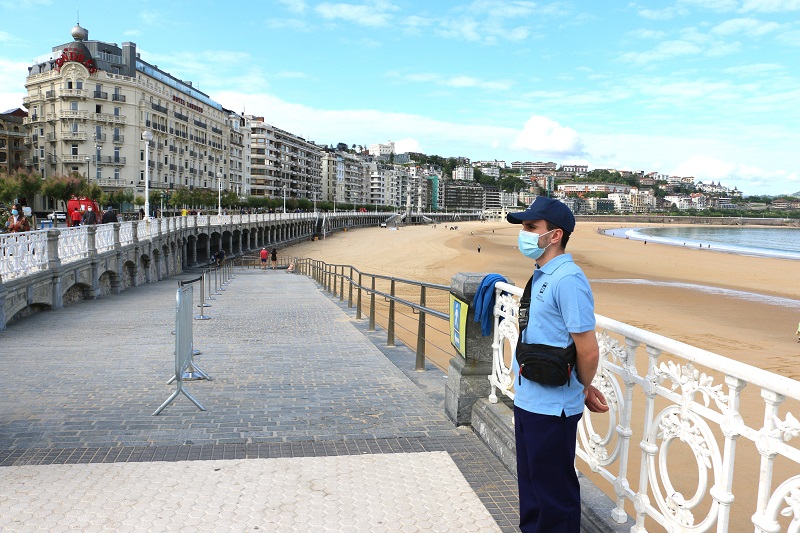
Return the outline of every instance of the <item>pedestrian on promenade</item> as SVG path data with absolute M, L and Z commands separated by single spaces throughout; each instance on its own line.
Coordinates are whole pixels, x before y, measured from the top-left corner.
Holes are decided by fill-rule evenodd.
M 84 213 L 82 219 L 82 225 L 97 225 L 97 213 L 94 212 L 92 207 L 88 206 L 87 210 Z
M 22 207 L 18 202 L 12 206 L 11 214 L 6 223 L 6 230 L 10 233 L 25 232 L 30 231 L 30 222 L 23 212 Z
M 102 224 L 113 223 L 118 222 L 118 217 L 114 211 L 112 206 L 108 206 L 105 212 L 103 213 L 101 221 Z
M 271 252 L 271 257 L 272 269 L 275 269 L 277 265 L 277 249 L 278 248 L 274 247 Z
M 265 247 L 262 247 L 262 250 L 260 251 L 261 269 L 265 271 L 267 267 L 267 263 L 268 253 Z
M 82 217 L 82 213 L 78 209 L 74 209 L 76 210 L 73 210 L 70 216 L 72 223 L 72 227 L 77 227 L 81 225 Z
M 579 484 L 574 465 L 577 429 L 585 405 L 592 412 L 602 413 L 608 410 L 605 398 L 591 383 L 598 367 L 599 349 L 595 334 L 594 299 L 586 276 L 564 250 L 575 227 L 575 217 L 564 203 L 545 197 L 537 197 L 527 210 L 506 215 L 509 222 L 522 225 L 518 238 L 519 251 L 537 264 L 531 280 L 530 301 L 526 323 L 522 319 L 521 341 L 512 365 L 518 379 L 515 385 L 514 411 L 518 482 L 520 505 L 520 528 L 523 533 L 579 533 L 581 512 Z M 563 378 L 543 384 L 543 373 L 534 355 L 543 351 L 560 356 Z M 533 355 L 520 366 L 521 353 Z

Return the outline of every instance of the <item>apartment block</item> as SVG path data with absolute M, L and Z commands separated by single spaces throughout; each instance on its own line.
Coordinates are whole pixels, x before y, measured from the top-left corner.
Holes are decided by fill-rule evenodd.
M 32 136 L 28 135 L 27 126 L 22 123 L 27 114 L 23 109 L 12 109 L 0 114 L 0 172 L 10 174 L 24 166 L 32 166 L 32 160 L 28 157 L 28 148 L 32 143 Z
M 252 196 L 265 196 L 271 198 L 294 198 L 312 200 L 321 198 L 322 162 L 322 149 L 314 143 L 265 122 L 263 117 L 244 115 L 245 122 L 250 131 L 251 139 L 251 174 L 250 191 Z

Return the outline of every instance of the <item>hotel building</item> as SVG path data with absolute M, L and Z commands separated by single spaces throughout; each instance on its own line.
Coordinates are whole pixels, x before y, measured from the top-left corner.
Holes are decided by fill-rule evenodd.
M 12 109 L 0 114 L 0 172 L 11 174 L 22 167 L 26 162 L 27 151 L 26 146 L 31 144 L 31 137 L 27 132 L 27 128 L 23 125 L 23 121 L 26 114 L 22 109 Z M 26 163 L 32 163 L 30 160 Z
M 88 40 L 88 31 L 78 25 L 72 29 L 73 42 L 53 47 L 52 52 L 37 59 L 29 69 L 26 85 L 28 95 L 23 99 L 30 115 L 23 120 L 31 133 L 31 149 L 30 168 L 46 177 L 55 174 L 81 173 L 105 190 L 132 189 L 136 195 L 144 195 L 146 173 L 150 189 L 166 191 L 181 187 L 232 190 L 247 195 L 248 182 L 246 158 L 250 151 L 245 148 L 248 141 L 243 119 L 194 87 L 191 82 L 181 80 L 141 59 L 134 42 L 126 42 L 120 47 L 113 43 Z M 153 136 L 147 151 L 141 134 L 149 130 Z

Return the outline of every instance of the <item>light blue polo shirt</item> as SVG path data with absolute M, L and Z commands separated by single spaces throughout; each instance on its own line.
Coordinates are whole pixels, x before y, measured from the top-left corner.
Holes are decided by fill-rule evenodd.
M 570 333 L 581 333 L 595 329 L 594 300 L 588 280 L 582 270 L 574 263 L 570 254 L 563 254 L 553 258 L 533 273 L 529 322 L 523 334 L 523 342 L 565 347 L 573 343 Z M 584 406 L 583 385 L 577 380 L 577 373 L 573 372 L 569 383 L 563 386 L 544 386 L 520 376 L 517 360 L 514 356 L 512 368 L 516 375 L 514 405 L 529 412 L 546 415 L 561 416 L 562 410 L 567 417 L 582 413 Z

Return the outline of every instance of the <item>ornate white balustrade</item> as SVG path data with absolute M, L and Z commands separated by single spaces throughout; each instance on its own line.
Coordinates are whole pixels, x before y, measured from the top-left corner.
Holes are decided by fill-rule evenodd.
M 48 240 L 47 230 L 10 234 L 0 241 L 0 277 L 4 279 L 10 279 L 18 276 L 30 274 L 47 268 L 48 262 L 47 244 Z
M 101 252 L 113 249 L 115 244 L 114 239 L 114 226 L 110 224 L 104 224 L 95 226 L 96 229 L 95 234 L 95 247 L 97 252 Z
M 597 415 L 585 410 L 579 429 L 577 456 L 604 480 L 617 506 L 610 517 L 621 523 L 627 518 L 625 503 L 636 522 L 633 532 L 659 531 L 690 532 L 721 531 L 800 532 L 800 424 L 796 415 L 800 412 L 800 382 L 598 315 L 596 319 L 601 362 L 593 384 L 606 395 L 610 409 L 608 414 Z M 496 292 L 490 402 L 497 402 L 497 390 L 513 399 L 514 375 L 509 367 L 518 336 L 518 301 L 523 288 L 498 282 Z
M 120 224 L 120 235 L 119 233 L 120 244 L 123 246 L 133 243 L 134 227 L 138 227 L 138 222 L 124 222 Z
M 224 215 L 203 215 L 179 217 L 151 218 L 149 222 L 142 220 L 120 223 L 119 243 L 123 246 L 132 244 L 135 240 L 144 241 L 155 239 L 186 228 L 206 227 L 212 225 L 226 225 L 265 222 L 277 222 L 293 220 L 315 220 L 319 213 L 299 212 L 297 213 L 275 213 Z M 0 234 L 0 281 L 14 278 L 48 268 L 47 230 L 11 234 Z M 93 244 L 89 242 L 88 226 L 48 230 L 58 232 L 57 244 L 59 260 L 63 263 L 72 262 L 88 257 L 92 250 L 99 252 L 111 250 L 115 247 L 113 225 L 96 225 Z M 350 211 L 337 213 L 339 217 L 358 218 L 376 216 L 372 213 Z
M 60 235 L 58 241 L 58 257 L 62 263 L 67 263 L 85 258 L 89 256 L 88 229 L 87 225 L 67 230 L 60 230 Z

